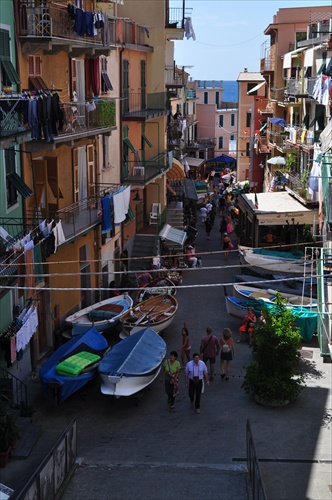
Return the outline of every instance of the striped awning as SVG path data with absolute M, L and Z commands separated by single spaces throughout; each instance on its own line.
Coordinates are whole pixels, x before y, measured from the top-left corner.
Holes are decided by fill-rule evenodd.
M 180 181 L 184 180 L 185 176 L 184 168 L 180 161 L 174 158 L 173 158 L 172 162 L 172 166 L 167 172 L 166 177 L 168 181 Z

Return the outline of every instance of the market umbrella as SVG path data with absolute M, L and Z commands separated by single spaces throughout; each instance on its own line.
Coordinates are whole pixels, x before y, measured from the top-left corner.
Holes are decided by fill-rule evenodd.
M 275 156 L 277 157 L 273 157 L 268 160 L 267 159 L 267 163 L 275 165 L 286 165 L 286 161 L 285 158 L 280 156 Z
M 284 128 L 290 125 L 285 121 L 286 120 L 280 118 L 272 117 L 267 119 L 272 123 L 276 125 Z

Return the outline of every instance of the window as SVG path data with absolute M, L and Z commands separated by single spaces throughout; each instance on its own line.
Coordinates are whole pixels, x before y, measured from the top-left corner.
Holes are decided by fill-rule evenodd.
M 250 155 L 250 143 L 246 143 L 246 156 L 249 157 Z
M 246 127 L 250 127 L 251 125 L 251 112 L 247 112 L 246 115 Z
M 216 91 L 215 98 L 215 103 L 217 106 L 218 108 L 219 104 L 219 91 Z
M 13 84 L 20 84 L 20 79 L 10 59 L 10 45 L 9 32 L 0 28 L 0 80 L 1 86 L 10 86 Z
M 224 117 L 223 115 L 219 115 L 219 127 L 223 127 L 224 121 Z
M 253 88 L 257 86 L 257 83 L 248 83 L 247 86 L 247 92 L 251 91 Z M 257 95 L 257 90 L 252 92 L 249 94 L 252 96 Z
M 208 104 L 208 92 L 204 92 L 204 104 Z
M 196 112 L 196 104 L 197 103 L 193 102 L 193 114 L 197 113 Z
M 10 179 L 11 174 L 17 173 L 16 172 L 15 151 L 13 147 L 9 149 L 5 149 L 5 161 L 6 183 L 6 194 L 7 208 L 9 208 L 17 203 L 18 198 L 18 194 L 16 189 L 14 185 Z
M 122 96 L 121 96 L 123 99 L 122 103 L 123 111 L 124 113 L 129 112 L 129 60 L 125 59 L 123 60 L 122 71 Z
M 230 140 L 233 141 L 235 140 L 235 138 L 234 134 L 231 134 L 230 136 Z
M 231 126 L 234 126 L 235 124 L 235 115 L 233 112 L 231 115 Z
M 223 149 L 223 138 L 224 137 L 220 136 L 218 142 L 218 149 Z

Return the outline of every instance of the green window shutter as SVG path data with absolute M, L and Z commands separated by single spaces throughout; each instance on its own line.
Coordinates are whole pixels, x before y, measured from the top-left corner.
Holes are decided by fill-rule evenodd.
M 20 79 L 19 76 L 11 62 L 12 61 L 6 60 L 2 60 L 1 63 L 3 69 L 7 76 L 9 81 L 13 84 L 18 84 L 20 83 Z
M 10 61 L 10 44 L 9 35 L 8 31 L 1 29 L 0 30 L 0 59 L 3 61 Z

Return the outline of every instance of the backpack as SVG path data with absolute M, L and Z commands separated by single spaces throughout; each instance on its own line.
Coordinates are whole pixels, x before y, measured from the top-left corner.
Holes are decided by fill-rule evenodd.
M 229 345 L 227 344 L 229 343 L 224 343 L 222 347 L 222 352 L 225 353 L 229 353 L 230 351 L 231 350 Z

